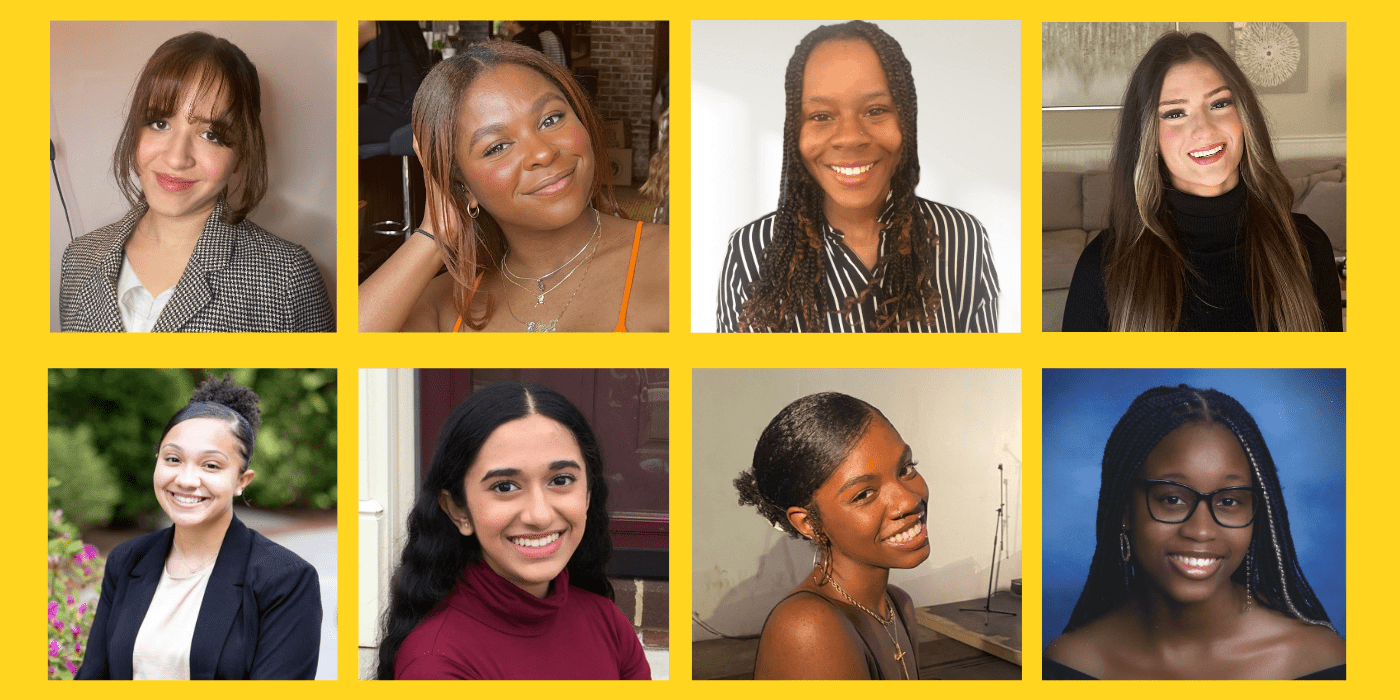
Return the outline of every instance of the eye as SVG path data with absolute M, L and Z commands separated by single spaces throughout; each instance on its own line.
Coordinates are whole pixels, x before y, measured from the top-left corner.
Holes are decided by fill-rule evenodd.
M 549 486 L 561 487 L 568 486 L 577 481 L 577 477 L 571 474 L 559 474 L 549 481 Z
M 1212 103 L 1212 109 L 1222 109 L 1233 106 L 1234 102 L 1233 98 L 1229 97 L 1222 98 Z
M 171 454 L 162 456 L 162 461 L 167 464 L 178 464 L 180 461 L 178 456 Z
M 216 462 L 207 462 L 202 465 L 205 469 L 215 470 L 221 469 L 222 465 Z
M 162 131 L 169 130 L 170 126 L 168 121 L 161 119 L 149 122 L 147 126 L 153 130 Z
M 541 122 L 540 128 L 548 128 L 561 123 L 565 118 L 564 114 L 561 110 L 560 112 L 556 112 L 549 115 Z
M 201 137 L 210 142 L 218 145 L 225 145 L 222 137 L 216 132 L 212 130 L 206 130 L 201 135 Z
M 867 116 L 881 116 L 890 114 L 894 111 L 890 108 L 882 105 L 878 105 L 868 109 Z
M 515 483 L 508 481 L 501 481 L 493 484 L 489 487 L 489 490 L 502 494 L 509 493 L 520 490 L 520 487 Z
M 830 114 L 823 112 L 817 112 L 806 116 L 807 120 L 817 122 L 824 122 L 829 121 L 833 118 Z
M 501 143 L 493 144 L 482 153 L 483 157 L 489 157 L 504 150 L 508 144 L 503 142 Z
M 916 461 L 912 461 L 900 468 L 899 476 L 902 478 L 911 478 L 918 474 L 917 468 L 918 462 Z
M 1178 109 L 1174 109 L 1160 115 L 1160 118 L 1164 120 L 1173 120 L 1182 118 L 1187 115 L 1184 110 Z

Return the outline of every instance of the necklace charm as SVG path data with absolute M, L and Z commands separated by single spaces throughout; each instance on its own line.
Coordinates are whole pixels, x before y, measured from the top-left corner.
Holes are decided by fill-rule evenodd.
M 554 332 L 558 321 L 558 319 L 557 319 L 542 323 L 530 322 L 527 325 L 526 332 L 537 332 L 541 333 L 548 332 Z
M 537 301 L 535 305 L 537 307 L 544 303 L 544 293 L 537 295 Z
M 542 292 L 545 291 L 545 285 L 542 279 L 537 280 L 538 290 Z M 541 297 L 542 299 L 542 294 Z

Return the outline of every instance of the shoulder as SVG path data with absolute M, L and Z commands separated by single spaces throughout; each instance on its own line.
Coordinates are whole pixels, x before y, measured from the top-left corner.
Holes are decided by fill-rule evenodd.
M 984 226 L 975 216 L 961 209 L 922 198 L 915 197 L 921 212 L 932 221 L 935 232 L 941 234 L 968 235 L 985 236 L 986 232 Z
M 1060 635 L 1047 646 L 1044 652 L 1044 658 L 1083 674 L 1096 678 L 1104 678 L 1109 676 L 1106 670 L 1109 666 L 1108 658 L 1113 648 L 1127 643 L 1129 635 L 1124 627 L 1126 621 L 1124 608 L 1120 608 L 1104 615 L 1083 626 Z
M 247 218 L 235 225 L 228 227 L 235 235 L 235 252 L 244 256 L 252 256 L 259 260 L 275 263 L 288 267 L 295 267 L 309 263 L 314 269 L 314 262 L 310 254 L 304 247 L 281 238 L 262 228 Z
M 95 259 L 118 245 L 124 243 L 131 233 L 134 222 L 130 221 L 131 216 L 129 215 L 121 220 L 100 228 L 76 238 L 66 246 L 63 257 L 65 264 Z
M 295 586 L 318 583 L 319 578 L 315 568 L 308 562 L 290 550 L 272 541 L 260 533 L 250 529 L 252 540 L 249 557 L 249 578 L 256 586 L 275 587 L 281 585 Z
M 729 236 L 728 247 L 731 256 L 738 252 L 748 252 L 755 253 L 763 249 L 773 239 L 777 215 L 775 211 L 734 230 Z
M 1323 229 L 1316 224 L 1311 218 L 1304 214 L 1292 213 L 1293 220 L 1305 248 L 1312 258 L 1324 258 L 1330 262 L 1333 258 L 1333 250 L 1331 240 Z
M 763 628 L 755 677 L 764 678 L 819 679 L 855 679 L 868 677 L 860 637 L 848 618 L 826 599 L 809 591 L 802 591 L 781 601 L 770 614 Z
M 169 537 L 168 528 L 154 532 L 145 534 L 125 541 L 113 548 L 106 558 L 105 565 L 107 571 L 116 572 L 129 572 L 151 552 L 164 538 Z
M 1297 678 L 1346 664 L 1346 642 L 1337 633 L 1325 626 L 1309 624 L 1280 612 L 1255 605 L 1254 625 L 1264 638 L 1269 640 L 1267 657 L 1279 664 L 1277 678 Z
M 618 635 L 620 639 L 625 638 L 635 639 L 635 632 L 631 622 L 611 599 L 572 585 L 568 592 L 568 606 L 577 613 L 586 618 L 588 622 L 606 627 Z
M 1102 287 L 1102 264 L 1106 237 L 1111 236 L 1111 231 L 1106 230 L 1089 240 L 1077 261 L 1071 284 L 1072 288 L 1077 283 L 1095 282 Z
M 450 606 L 441 605 L 410 632 L 400 646 L 395 658 L 395 680 L 471 679 L 477 675 L 465 662 L 469 655 L 461 652 L 461 643 L 471 636 L 460 633 L 470 629 L 474 622 L 469 616 L 454 614 Z

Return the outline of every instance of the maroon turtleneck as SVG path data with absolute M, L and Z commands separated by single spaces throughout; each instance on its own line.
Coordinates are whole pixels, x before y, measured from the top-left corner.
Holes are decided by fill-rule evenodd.
M 548 596 L 539 599 L 502 578 L 483 562 L 465 568 L 453 593 L 407 636 L 395 658 L 396 679 L 557 679 L 561 680 L 620 679 L 650 679 L 650 672 L 640 641 L 628 620 L 610 599 L 568 585 L 567 568 L 553 581 Z

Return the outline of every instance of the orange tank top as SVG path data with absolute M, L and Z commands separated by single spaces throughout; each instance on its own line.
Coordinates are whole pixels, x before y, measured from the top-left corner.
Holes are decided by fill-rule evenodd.
M 629 303 L 642 230 L 643 222 L 639 220 L 636 225 L 627 274 L 625 279 L 624 294 L 618 320 L 613 332 L 628 332 L 625 323 L 626 316 Z M 459 314 L 454 325 L 453 333 L 459 332 L 462 325 L 462 318 Z

